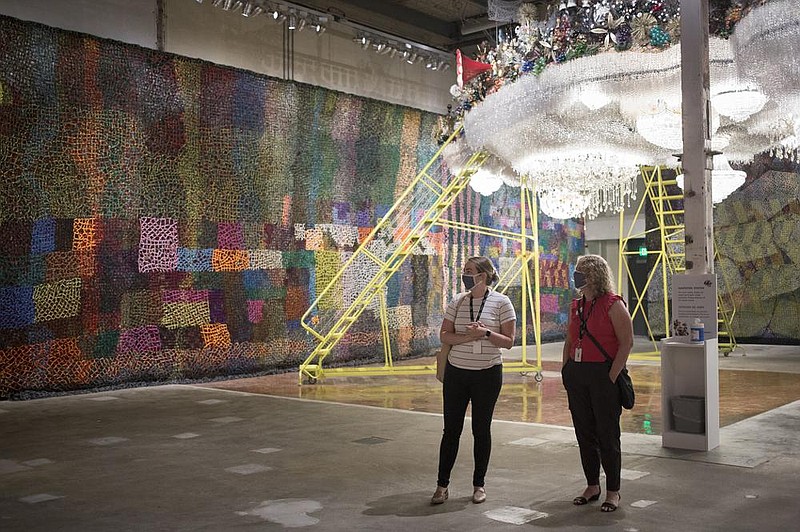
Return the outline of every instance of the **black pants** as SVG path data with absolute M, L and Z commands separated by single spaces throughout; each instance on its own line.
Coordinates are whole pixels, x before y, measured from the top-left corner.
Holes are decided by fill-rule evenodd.
M 483 486 L 491 451 L 491 424 L 493 413 L 502 385 L 502 364 L 483 370 L 466 370 L 457 368 L 448 363 L 445 369 L 443 388 L 444 429 L 439 454 L 438 486 L 445 487 L 449 485 L 450 475 L 458 453 L 460 439 L 468 404 L 472 402 L 472 430 L 474 441 L 474 459 L 473 486 Z
M 601 463 L 606 475 L 606 491 L 618 491 L 620 487 L 621 461 L 620 428 L 621 407 L 618 388 L 608 377 L 609 369 L 608 363 L 576 362 L 569 360 L 562 370 L 562 380 L 566 389 L 574 428 L 579 446 L 582 465 L 588 485 L 599 485 L 600 469 Z

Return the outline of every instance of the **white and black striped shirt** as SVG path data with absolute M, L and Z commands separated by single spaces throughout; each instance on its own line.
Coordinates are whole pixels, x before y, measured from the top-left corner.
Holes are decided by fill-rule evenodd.
M 473 342 L 468 342 L 452 346 L 448 360 L 454 366 L 462 369 L 477 370 L 487 369 L 502 363 L 500 348 L 491 343 L 488 338 L 482 338 Z M 501 324 L 516 320 L 516 313 L 508 297 L 491 289 L 488 294 L 479 319 L 487 328 L 493 332 L 499 333 Z M 454 323 L 456 333 L 464 333 L 471 320 L 470 311 L 470 293 L 462 293 L 448 304 L 444 318 Z M 474 298 L 473 303 L 473 312 L 477 321 L 477 313 L 483 298 Z M 475 353 L 474 342 L 480 342 L 480 353 Z

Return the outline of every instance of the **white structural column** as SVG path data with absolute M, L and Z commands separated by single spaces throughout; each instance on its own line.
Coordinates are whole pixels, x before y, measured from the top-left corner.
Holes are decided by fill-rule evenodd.
M 694 276 L 700 291 L 710 290 L 711 312 L 714 323 L 706 323 L 706 340 L 694 345 L 668 339 L 662 342 L 661 354 L 663 431 L 661 444 L 666 447 L 707 451 L 719 446 L 719 385 L 715 303 L 716 299 L 716 285 L 706 274 L 713 274 L 713 219 L 711 187 L 712 154 L 711 149 L 711 115 L 710 102 L 708 0 L 682 0 L 681 5 L 681 53 L 683 149 L 682 165 L 685 177 L 684 191 L 686 271 L 683 275 Z M 686 292 L 677 293 L 673 282 L 673 316 L 676 308 L 685 304 Z M 693 412 L 681 411 L 685 404 L 701 405 Z M 689 295 L 692 299 L 697 292 L 691 291 Z
M 684 193 L 686 253 L 686 272 L 700 274 L 713 272 L 713 216 L 711 197 L 711 172 L 712 168 L 709 58 L 708 2 L 704 0 L 683 0 L 681 4 L 681 57 L 683 144 L 682 166 L 685 177 Z

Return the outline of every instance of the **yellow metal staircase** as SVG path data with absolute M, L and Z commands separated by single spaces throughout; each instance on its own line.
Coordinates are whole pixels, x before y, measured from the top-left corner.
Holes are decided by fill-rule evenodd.
M 350 328 L 366 310 L 370 309 L 380 315 L 387 367 L 392 366 L 386 303 L 386 286 L 389 280 L 399 269 L 414 249 L 436 224 L 469 182 L 471 176 L 486 160 L 486 153 L 454 153 L 456 140 L 460 133 L 460 127 L 443 145 L 411 182 L 389 211 L 378 222 L 371 232 L 361 240 L 357 248 L 334 276 L 327 283 L 301 319 L 302 326 L 315 340 L 316 346 L 299 368 L 301 384 L 304 379 L 311 383 L 324 376 L 323 363 Z M 404 373 L 429 373 L 432 367 L 410 367 Z M 344 285 L 354 288 L 343 292 Z M 318 284 L 324 284 L 326 279 L 319 280 Z
M 653 334 L 641 303 L 659 265 L 661 266 L 664 313 L 665 320 L 664 329 L 669 335 L 670 327 L 669 319 L 670 311 L 666 295 L 668 291 L 668 278 L 677 273 L 685 273 L 685 241 L 683 200 L 684 196 L 682 192 L 674 193 L 674 187 L 671 191 L 667 188 L 678 183 L 675 179 L 664 179 L 661 167 L 642 167 L 641 171 L 645 186 L 645 193 L 636 215 L 637 217 L 645 205 L 649 204 L 658 223 L 656 227 L 640 235 L 623 234 L 622 213 L 620 227 L 620 253 L 624 255 L 620 259 L 620 283 L 622 279 L 621 272 L 625 256 L 637 252 L 627 250 L 627 239 L 645 237 L 656 230 L 659 234 L 660 248 L 653 250 L 648 249 L 648 254 L 656 254 L 657 258 L 644 286 L 637 289 L 629 271 L 628 273 L 639 303 L 632 312 L 632 317 L 641 311 L 652 339 Z M 732 321 L 735 314 L 735 304 L 729 292 L 723 288 L 729 284 L 722 274 L 718 281 L 720 286 L 717 292 L 718 322 L 718 349 L 727 356 L 737 345 L 732 329 Z

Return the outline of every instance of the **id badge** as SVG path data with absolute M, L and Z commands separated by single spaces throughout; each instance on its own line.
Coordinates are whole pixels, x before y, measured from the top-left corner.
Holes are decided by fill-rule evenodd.
M 482 342 L 481 340 L 477 340 L 473 342 L 473 354 L 481 354 L 482 352 Z
M 582 360 L 582 348 L 580 347 L 576 347 L 575 352 L 574 358 L 575 362 L 581 362 Z

